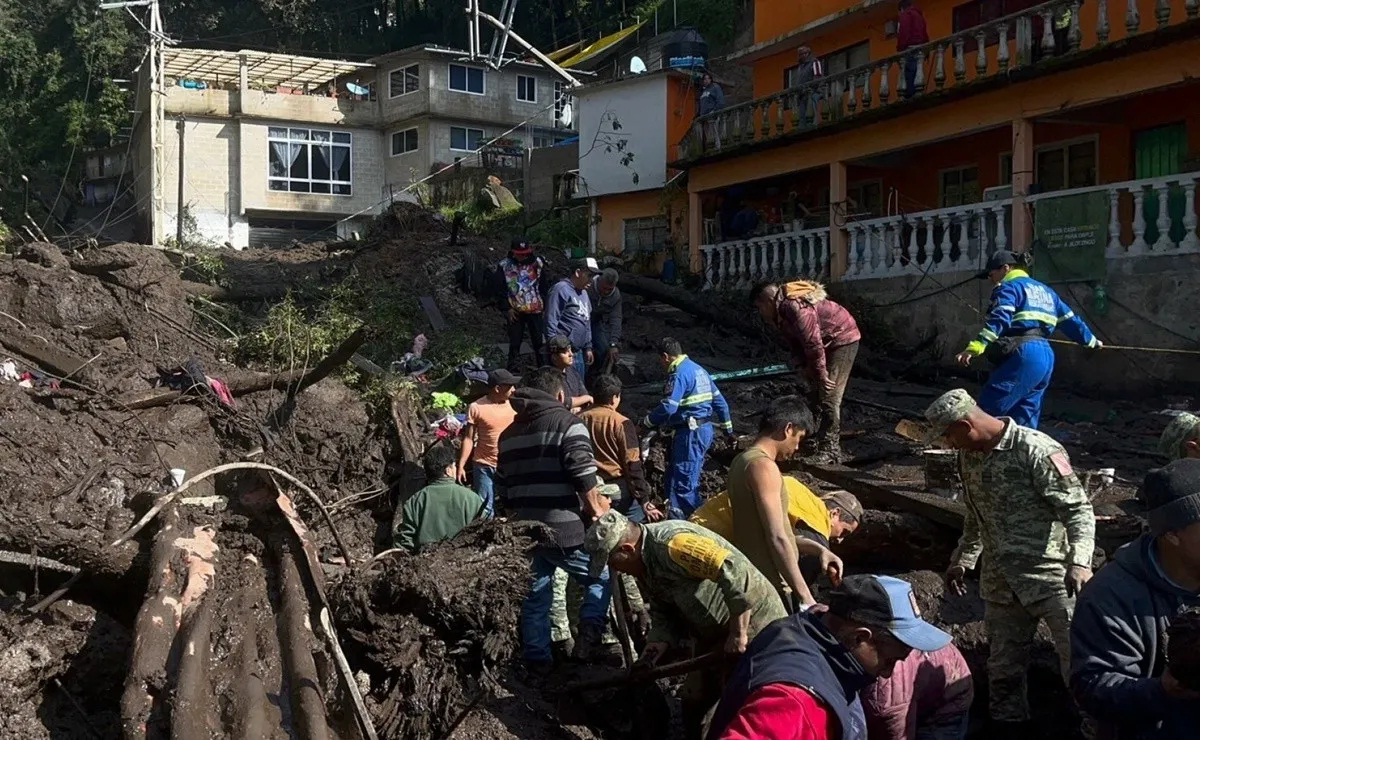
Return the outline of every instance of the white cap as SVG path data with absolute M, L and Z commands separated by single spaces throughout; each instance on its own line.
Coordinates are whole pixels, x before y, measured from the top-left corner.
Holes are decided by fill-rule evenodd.
M 600 272 L 600 268 L 596 260 L 591 257 L 584 258 L 583 267 L 590 272 L 595 274 Z

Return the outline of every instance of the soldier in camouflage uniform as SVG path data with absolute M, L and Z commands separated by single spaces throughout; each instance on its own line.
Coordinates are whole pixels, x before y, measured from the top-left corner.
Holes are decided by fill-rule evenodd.
M 786 608 L 776 587 L 735 547 L 719 535 L 690 522 L 677 520 L 639 524 L 631 522 L 624 514 L 611 511 L 590 526 L 584 542 L 594 568 L 608 567 L 638 579 L 650 606 L 650 629 L 638 665 L 653 666 L 675 646 L 691 640 L 696 654 L 722 649 L 731 654 L 743 653 L 749 643 L 768 624 L 786 616 Z M 721 693 L 723 677 L 721 668 L 692 674 L 681 689 L 682 713 L 688 738 L 700 738 L 703 720 Z
M 931 438 L 944 437 L 959 453 L 959 466 L 967 507 L 962 536 L 945 577 L 956 594 L 963 592 L 962 577 L 986 554 L 980 585 L 990 646 L 988 665 L 990 717 L 999 724 L 1018 724 L 1028 722 L 1027 669 L 1038 620 L 1044 620 L 1051 631 L 1064 675 L 1069 673 L 1069 629 L 1076 593 L 1092 577 L 1091 564 L 1094 547 L 1094 514 L 1083 485 L 1072 470 L 1064 447 L 1044 433 L 984 413 L 964 390 L 955 389 L 938 398 L 926 411 L 925 422 Z
M 1193 414 L 1182 412 L 1173 419 L 1165 429 L 1159 441 L 1157 451 L 1170 461 L 1186 458 L 1199 458 L 1199 418 Z

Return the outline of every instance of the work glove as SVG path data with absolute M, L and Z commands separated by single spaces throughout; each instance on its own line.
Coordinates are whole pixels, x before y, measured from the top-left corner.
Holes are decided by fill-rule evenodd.
M 1094 338 L 1087 344 L 1087 348 L 1094 349 L 1098 349 L 1103 347 L 1103 342 L 1097 339 L 1098 338 Z

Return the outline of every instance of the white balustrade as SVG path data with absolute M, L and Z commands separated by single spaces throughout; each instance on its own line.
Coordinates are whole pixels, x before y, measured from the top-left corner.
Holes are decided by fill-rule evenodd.
M 1051 192 L 1029 196 L 1026 201 L 1033 203 L 1043 199 L 1080 195 L 1103 191 L 1108 195 L 1108 217 L 1105 231 L 1107 235 L 1105 254 L 1109 259 L 1155 255 L 1195 254 L 1199 252 L 1197 201 L 1199 172 L 1172 176 L 1120 182 L 1105 185 Z M 1177 193 L 1182 194 L 1179 224 L 1182 233 L 1173 234 L 1173 228 L 1179 223 L 1172 211 Z M 1155 204 L 1155 218 L 1150 218 L 1146 208 L 1149 201 Z M 1148 229 L 1155 225 L 1155 236 L 1149 241 Z
M 843 279 L 877 279 L 916 275 L 925 270 L 945 272 L 980 269 L 990 243 L 1000 249 L 1007 244 L 1006 225 L 1007 202 L 987 202 L 924 212 L 910 213 L 847 223 L 849 250 L 848 263 Z M 998 231 L 990 235 L 990 225 Z
M 745 240 L 708 245 L 701 248 L 705 262 L 705 289 L 728 290 L 745 289 L 762 280 L 786 280 L 798 278 L 827 279 L 830 264 L 828 256 L 829 228 L 793 231 L 755 237 Z

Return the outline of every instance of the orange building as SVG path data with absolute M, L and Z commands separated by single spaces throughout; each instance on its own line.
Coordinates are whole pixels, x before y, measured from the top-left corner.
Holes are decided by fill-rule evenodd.
M 811 275 L 836 280 L 916 276 L 922 268 L 969 272 L 993 250 L 1010 247 L 1103 260 L 1126 256 L 1198 253 L 1199 0 L 913 0 L 925 21 L 928 43 L 897 51 L 898 0 L 756 0 L 755 43 L 730 58 L 753 69 L 754 99 L 697 119 L 682 139 L 671 165 L 687 171 L 690 266 L 704 273 L 708 287 L 739 287 L 756 279 Z M 799 77 L 798 51 L 807 47 L 820 66 Z
M 588 198 L 591 220 L 590 248 L 634 259 L 633 267 L 653 269 L 668 252 L 668 244 L 684 245 L 686 196 L 672 196 L 669 184 L 678 171 L 671 168 L 682 141 L 695 119 L 699 89 L 693 73 L 669 68 L 583 86 L 575 90 L 579 115 L 579 196 Z

